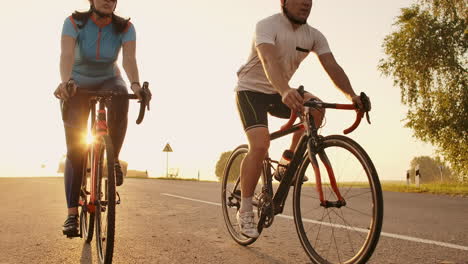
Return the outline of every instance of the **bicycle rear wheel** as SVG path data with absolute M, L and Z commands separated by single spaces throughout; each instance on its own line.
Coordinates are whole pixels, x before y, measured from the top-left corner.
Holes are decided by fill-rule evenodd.
M 314 154 L 313 159 L 318 161 L 324 198 L 329 201 L 337 201 L 338 197 L 332 188 L 327 173 L 327 169 L 323 164 L 328 160 L 335 176 L 338 188 L 347 204 L 340 206 L 326 207 L 322 206 L 316 189 L 317 183 L 316 173 L 308 156 L 305 157 L 298 171 L 298 179 L 295 186 L 293 206 L 296 229 L 302 245 L 313 263 L 338 263 L 357 264 L 366 263 L 371 256 L 378 242 L 383 223 L 383 200 L 381 188 L 377 173 L 373 164 L 366 152 L 354 141 L 344 136 L 334 135 L 325 138 L 321 147 L 323 155 Z M 306 174 L 309 179 L 309 183 L 301 184 L 302 180 Z
M 241 202 L 241 195 L 240 174 L 241 164 L 245 157 L 248 151 L 248 145 L 241 145 L 232 152 L 224 169 L 222 184 L 221 198 L 223 215 L 228 231 L 231 236 L 238 244 L 246 246 L 255 242 L 257 238 L 250 238 L 242 235 L 236 217 L 237 211 L 239 210 Z M 254 196 L 254 205 L 257 203 L 256 198 L 261 192 L 261 187 L 257 186 Z M 259 233 L 262 232 L 260 228 Z
M 96 223 L 96 242 L 98 257 L 100 263 L 112 263 L 115 233 L 115 218 L 116 196 L 116 187 L 114 169 L 114 153 L 112 143 L 110 138 L 107 134 L 98 138 L 94 150 L 97 155 L 94 159 L 96 161 L 97 171 L 96 206 L 95 217 Z
M 90 193 L 91 187 L 91 180 L 88 176 L 88 170 L 87 165 L 91 164 L 90 160 L 90 156 L 91 156 L 89 151 L 87 151 L 86 159 L 86 163 L 84 165 L 83 173 L 82 184 L 80 192 L 80 222 L 81 234 L 84 239 L 86 243 L 90 243 L 92 240 L 94 232 L 94 226 L 95 214 L 90 212 L 88 209 L 89 200 L 88 199 Z

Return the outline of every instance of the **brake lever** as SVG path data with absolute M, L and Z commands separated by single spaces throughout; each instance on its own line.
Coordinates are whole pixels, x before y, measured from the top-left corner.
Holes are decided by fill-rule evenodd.
M 369 125 L 370 124 L 371 124 L 369 112 L 368 110 L 366 113 L 366 119 Z
M 300 85 L 297 90 L 301 97 L 304 98 L 305 90 L 304 91 L 304 86 L 302 85 Z
M 144 93 L 143 99 L 141 103 L 144 103 L 148 111 L 150 111 L 150 100 L 152 99 L 148 99 L 148 95 Z
M 143 102 L 146 106 L 148 111 L 150 111 L 150 102 L 152 98 L 152 95 L 150 90 L 149 89 L 149 83 L 144 81 L 142 89 L 143 93 Z
M 370 98 L 363 92 L 361 92 L 360 96 L 362 104 L 363 104 L 363 111 L 364 111 L 366 115 L 366 119 L 369 125 L 370 124 L 371 124 L 369 112 L 371 109 L 371 105 Z

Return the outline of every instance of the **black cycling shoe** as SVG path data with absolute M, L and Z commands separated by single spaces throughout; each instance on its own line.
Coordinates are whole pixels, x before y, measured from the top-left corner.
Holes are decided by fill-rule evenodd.
M 121 186 L 123 183 L 124 178 L 123 176 L 123 172 L 119 162 L 115 162 L 114 167 L 116 181 L 116 185 L 119 186 Z
M 68 237 L 75 237 L 79 236 L 79 232 L 78 230 L 79 224 L 78 215 L 68 215 L 68 216 L 64 223 L 63 228 L 63 234 L 67 236 Z
M 274 179 L 275 179 L 280 182 L 284 176 L 287 168 L 288 167 L 287 165 L 283 165 L 279 164 L 277 169 L 273 174 Z M 308 178 L 305 174 L 302 180 L 303 183 L 309 180 L 308 179 Z M 295 182 L 295 179 L 291 182 L 291 186 L 293 186 Z

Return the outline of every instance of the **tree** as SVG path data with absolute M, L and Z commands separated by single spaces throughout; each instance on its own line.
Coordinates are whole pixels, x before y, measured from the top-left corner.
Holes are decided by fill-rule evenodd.
M 220 157 L 216 165 L 215 173 L 219 180 L 220 181 L 222 180 L 224 169 L 226 165 L 230 155 L 231 155 L 232 151 L 226 151 L 228 152 L 223 152 L 220 156 Z
M 222 153 L 216 165 L 215 173 L 219 180 L 220 181 L 221 181 L 223 177 L 224 169 L 232 152 L 233 151 L 228 151 Z M 238 176 L 239 178 L 240 172 L 240 166 L 245 154 L 244 155 L 238 156 L 235 160 L 233 164 L 230 169 L 230 173 L 228 177 L 228 181 L 233 181 L 237 179 Z
M 424 183 L 431 182 L 438 182 L 442 181 L 447 182 L 452 182 L 458 180 L 453 178 L 453 174 L 449 167 L 439 158 L 432 158 L 428 156 L 420 156 L 412 159 L 410 166 L 410 176 L 413 180 L 414 178 L 416 165 L 419 165 L 421 177 L 421 181 Z
M 434 145 L 445 160 L 449 162 L 456 173 L 462 178 L 468 178 L 468 76 L 467 72 L 468 56 L 468 34 L 467 25 L 468 9 L 466 0 L 419 0 L 409 8 L 403 8 L 395 23 L 397 30 L 386 37 L 383 43 L 384 51 L 387 57 L 380 60 L 379 69 L 384 75 L 393 77 L 395 85 L 400 88 L 402 103 L 408 107 L 405 126 L 412 129 L 416 138 Z

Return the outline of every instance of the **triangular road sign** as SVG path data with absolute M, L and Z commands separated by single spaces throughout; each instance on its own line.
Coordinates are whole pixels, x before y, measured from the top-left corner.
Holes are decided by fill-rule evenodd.
M 163 150 L 163 152 L 173 152 L 173 151 L 170 145 L 168 144 L 170 143 L 167 143 Z

